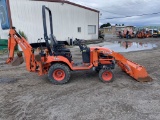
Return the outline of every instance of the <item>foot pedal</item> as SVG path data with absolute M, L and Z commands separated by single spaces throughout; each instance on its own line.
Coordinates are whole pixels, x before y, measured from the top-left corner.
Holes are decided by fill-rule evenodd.
M 74 66 L 80 66 L 84 63 L 80 62 L 76 62 L 75 61 Z

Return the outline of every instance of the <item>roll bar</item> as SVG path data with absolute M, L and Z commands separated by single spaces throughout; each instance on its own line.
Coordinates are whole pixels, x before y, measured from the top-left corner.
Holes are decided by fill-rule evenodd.
M 47 10 L 49 14 L 50 28 L 50 35 L 53 36 L 53 30 L 52 17 L 52 13 L 50 9 L 44 5 L 42 7 L 42 13 L 43 25 L 44 33 L 44 37 L 46 44 L 47 49 L 48 47 L 49 53 L 51 56 L 52 54 L 51 49 L 48 41 L 49 39 L 47 32 L 47 28 L 46 19 L 46 12 L 45 11 Z M 56 42 L 54 40 L 50 42 Z

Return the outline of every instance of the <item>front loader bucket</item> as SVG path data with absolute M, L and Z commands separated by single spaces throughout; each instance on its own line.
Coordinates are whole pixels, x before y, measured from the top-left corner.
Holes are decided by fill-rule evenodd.
M 19 57 L 18 55 L 17 57 L 15 57 L 11 63 L 12 66 L 17 66 L 23 63 L 24 61 L 23 56 Z
M 115 58 L 119 67 L 128 74 L 135 79 L 140 82 L 148 82 L 152 81 L 152 79 L 148 74 L 145 68 L 145 67 L 142 66 L 132 61 L 125 58 L 122 54 L 116 52 L 112 52 L 114 53 L 112 54 Z
M 145 68 L 145 67 L 142 66 L 129 60 L 127 60 L 126 64 L 124 64 L 126 67 L 126 73 L 127 73 L 135 79 L 140 82 L 148 82 L 152 81 L 152 79 L 148 74 Z

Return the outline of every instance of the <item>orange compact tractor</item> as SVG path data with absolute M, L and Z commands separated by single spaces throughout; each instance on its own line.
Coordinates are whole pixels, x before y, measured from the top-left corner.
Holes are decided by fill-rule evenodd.
M 43 5 L 42 8 L 43 21 L 44 33 L 44 37 L 46 44 L 45 49 L 41 48 L 39 50 L 41 51 L 37 54 L 35 54 L 35 51 L 25 39 L 26 38 L 22 37 L 19 33 L 18 34 L 14 27 L 10 28 L 8 43 L 9 55 L 9 57 L 6 62 L 7 64 L 12 63 L 17 63 L 21 64 L 23 60 L 22 59 L 22 54 L 18 54 L 18 56 L 16 60 L 14 57 L 14 49 L 17 44 L 20 46 L 23 51 L 24 56 L 26 64 L 26 69 L 31 72 L 36 72 L 40 75 L 43 75 L 48 74 L 48 78 L 52 83 L 57 84 L 63 84 L 68 82 L 70 78 L 70 73 L 71 71 L 84 70 L 88 70 L 92 69 L 99 72 L 99 77 L 101 81 L 105 82 L 109 82 L 113 80 L 113 74 L 111 70 L 115 68 L 115 64 L 116 62 L 120 68 L 125 72 L 138 81 L 150 81 L 151 79 L 148 75 L 145 68 L 142 66 L 132 61 L 127 59 L 122 55 L 109 49 L 102 47 L 88 47 L 84 44 L 83 44 L 81 40 L 75 39 L 74 43 L 79 46 L 81 51 L 82 51 L 82 56 L 83 62 L 80 64 L 75 64 L 73 60 L 72 61 L 72 56 L 70 50 L 64 47 L 64 45 L 57 42 L 53 35 L 52 20 L 52 14 L 49 8 L 48 8 Z M 49 14 L 50 26 L 50 35 L 47 34 L 46 17 L 46 12 L 47 10 Z M 21 58 L 21 63 L 20 61 Z
M 151 35 L 150 31 L 140 30 L 141 31 L 137 31 L 136 37 L 139 38 L 145 38 L 152 37 L 152 33 Z

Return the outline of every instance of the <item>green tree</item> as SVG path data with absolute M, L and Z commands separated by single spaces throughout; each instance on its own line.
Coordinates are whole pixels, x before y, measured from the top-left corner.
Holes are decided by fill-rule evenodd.
M 100 28 L 112 26 L 111 25 L 110 23 L 106 23 L 108 24 L 104 24 L 100 26 Z
M 124 24 L 121 25 L 124 26 Z
M 23 31 L 19 30 L 19 34 L 27 40 L 27 36 L 26 35 Z

